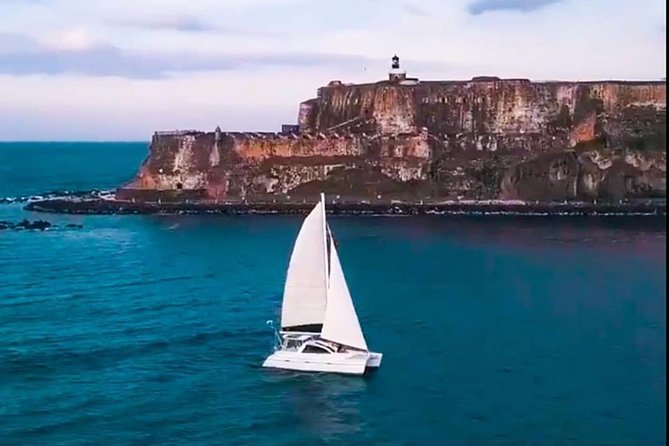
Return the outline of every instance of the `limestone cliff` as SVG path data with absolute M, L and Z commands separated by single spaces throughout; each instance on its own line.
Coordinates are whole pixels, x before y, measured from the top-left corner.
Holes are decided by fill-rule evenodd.
M 372 84 L 346 85 L 334 81 L 318 90 L 317 97 L 299 104 L 298 125 L 283 133 L 236 133 L 216 131 L 157 132 L 153 137 L 148 156 L 135 179 L 118 191 L 119 198 L 142 200 L 192 199 L 196 200 L 281 199 L 311 196 L 318 190 L 357 199 L 380 196 L 389 199 L 495 198 L 528 200 L 611 199 L 666 196 L 666 86 L 664 82 L 532 82 L 522 79 L 476 78 L 470 81 L 404 82 L 384 81 Z

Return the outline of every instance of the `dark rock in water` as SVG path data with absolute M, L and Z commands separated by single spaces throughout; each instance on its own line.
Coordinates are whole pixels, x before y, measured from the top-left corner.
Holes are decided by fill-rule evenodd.
M 29 229 L 33 229 L 42 230 L 42 231 L 52 226 L 50 222 L 43 220 L 37 220 L 32 222 L 26 219 L 25 219 L 16 225 L 16 226 L 20 228 Z
M 30 221 L 26 219 L 24 219 L 18 223 L 15 223 L 7 221 L 0 221 L 0 230 L 5 229 L 9 229 L 20 230 L 24 229 L 33 230 L 38 230 L 43 231 L 52 227 L 52 225 L 49 221 L 41 220 Z
M 17 223 L 9 221 L 0 221 L 0 230 L 8 229 L 19 230 L 38 230 L 43 231 L 57 226 L 49 222 L 44 220 L 38 220 L 32 221 L 25 219 Z M 72 228 L 79 229 L 84 228 L 82 224 L 71 223 L 64 226 L 66 228 Z

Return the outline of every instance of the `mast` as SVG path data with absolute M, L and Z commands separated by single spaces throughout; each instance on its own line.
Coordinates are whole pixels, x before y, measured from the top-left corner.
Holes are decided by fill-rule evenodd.
M 325 273 L 325 286 L 327 290 L 329 280 L 329 269 L 328 267 L 329 261 L 327 241 L 327 227 L 325 205 L 325 195 L 321 191 L 320 195 L 321 209 L 322 207 L 323 237 L 322 236 L 323 244 L 323 253 L 325 261 L 324 263 Z M 327 296 L 326 299 L 327 302 Z

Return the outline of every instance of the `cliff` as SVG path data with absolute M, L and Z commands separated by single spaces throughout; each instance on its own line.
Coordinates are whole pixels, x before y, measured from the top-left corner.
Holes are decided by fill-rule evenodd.
M 155 132 L 148 155 L 135 179 L 117 191 L 118 199 L 146 201 L 210 200 L 219 201 L 311 198 L 318 191 L 356 199 L 375 198 L 409 200 L 470 199 L 569 200 L 616 199 L 666 196 L 666 84 L 662 82 L 532 82 L 522 79 L 476 78 L 470 81 L 420 82 L 416 80 L 384 81 L 371 84 L 345 85 L 335 81 L 319 89 L 316 97 L 300 104 L 297 125 L 282 133 L 184 132 Z

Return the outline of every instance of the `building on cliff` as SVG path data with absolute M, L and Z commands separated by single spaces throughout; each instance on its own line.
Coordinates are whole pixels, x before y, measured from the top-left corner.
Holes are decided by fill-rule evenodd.
M 400 66 L 400 61 L 398 56 L 394 55 L 392 59 L 391 66 L 389 73 L 389 80 L 391 83 L 395 83 L 406 86 L 411 85 L 415 85 L 419 82 L 419 78 L 410 78 L 406 76 L 406 71 L 402 70 Z
M 118 198 L 141 200 L 240 200 L 285 200 L 312 197 L 320 190 L 353 200 L 380 197 L 384 200 L 505 199 L 536 200 L 618 200 L 628 198 L 666 196 L 666 82 L 609 81 L 569 82 L 532 82 L 526 79 L 500 79 L 496 77 L 477 77 L 467 81 L 420 81 L 406 76 L 396 55 L 392 60 L 388 79 L 373 83 L 348 85 L 336 80 L 318 89 L 316 97 L 300 103 L 296 125 L 284 125 L 280 133 L 204 131 L 155 132 L 148 155 L 135 179 L 117 191 Z

